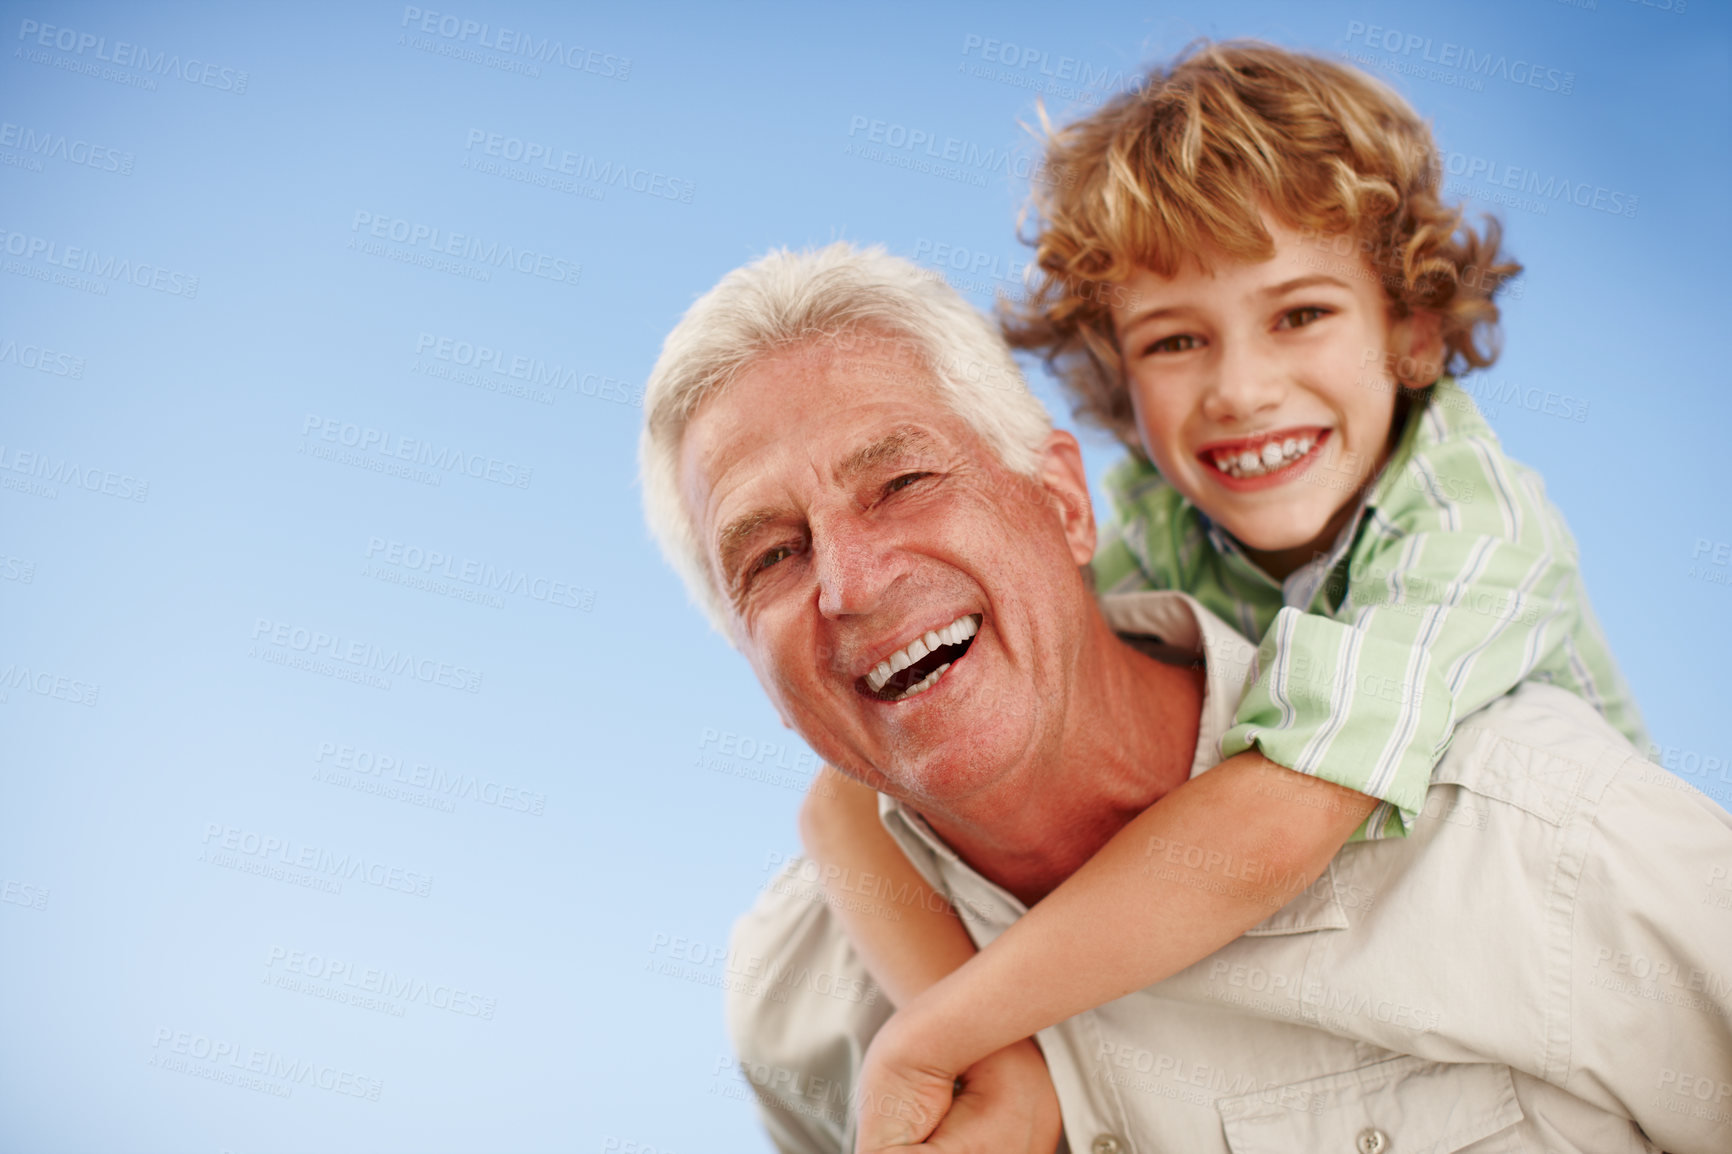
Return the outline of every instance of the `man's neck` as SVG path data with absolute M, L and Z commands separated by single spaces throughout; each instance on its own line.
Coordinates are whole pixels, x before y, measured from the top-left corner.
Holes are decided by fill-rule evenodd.
M 923 810 L 926 821 L 971 867 L 1030 905 L 1054 889 L 1142 811 L 1188 779 L 1195 754 L 1205 682 L 1201 668 L 1164 663 L 1135 650 L 1117 636 L 1096 611 L 1080 648 L 1060 741 L 1036 755 L 988 792 L 937 812 Z

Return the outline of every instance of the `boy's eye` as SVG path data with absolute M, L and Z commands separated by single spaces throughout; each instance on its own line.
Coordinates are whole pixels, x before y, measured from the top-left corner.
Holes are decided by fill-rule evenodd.
M 1278 328 L 1285 328 L 1290 329 L 1304 327 L 1327 315 L 1329 310 L 1315 306 L 1307 306 L 1302 308 L 1292 309 L 1285 313 Z
M 1176 334 L 1153 342 L 1146 347 L 1143 355 L 1185 352 L 1200 347 L 1200 340 L 1192 334 Z

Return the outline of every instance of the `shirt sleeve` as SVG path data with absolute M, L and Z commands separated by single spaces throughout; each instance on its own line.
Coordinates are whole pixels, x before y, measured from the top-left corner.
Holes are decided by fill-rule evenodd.
M 1152 466 L 1134 454 L 1128 454 L 1108 470 L 1101 483 L 1113 512 L 1112 520 L 1101 527 L 1099 541 L 1091 563 L 1096 590 L 1101 593 L 1129 592 L 1173 586 L 1170 575 L 1163 586 L 1149 570 L 1147 542 L 1152 532 L 1157 540 L 1165 540 L 1168 535 L 1167 525 L 1172 515 L 1171 489 Z
M 1262 640 L 1252 682 L 1222 743 L 1223 757 L 1255 747 L 1276 764 L 1320 777 L 1381 800 L 1354 839 L 1404 835 L 1423 805 L 1432 769 L 1446 750 L 1456 721 L 1511 690 L 1578 625 L 1576 549 L 1567 529 L 1545 501 L 1539 478 L 1505 458 L 1494 436 L 1482 427 L 1416 450 L 1398 471 L 1381 480 L 1348 563 L 1346 596 L 1330 615 L 1283 608 Z

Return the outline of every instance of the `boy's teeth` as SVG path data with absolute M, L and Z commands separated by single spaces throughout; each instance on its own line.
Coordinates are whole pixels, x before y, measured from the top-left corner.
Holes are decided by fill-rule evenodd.
M 1297 438 L 1287 438 L 1278 442 L 1272 440 L 1264 443 L 1260 450 L 1247 449 L 1239 452 L 1218 452 L 1214 454 L 1215 465 L 1221 471 L 1236 478 L 1260 476 L 1284 467 L 1305 456 L 1315 444 L 1315 437 L 1306 436 Z
M 866 680 L 873 693 L 881 690 L 890 677 L 923 658 L 942 645 L 954 645 L 973 637 L 978 630 L 979 624 L 975 615 L 965 615 L 941 629 L 929 631 L 880 663 L 866 675 Z M 931 686 L 951 663 L 945 663 L 895 700 L 902 700 Z

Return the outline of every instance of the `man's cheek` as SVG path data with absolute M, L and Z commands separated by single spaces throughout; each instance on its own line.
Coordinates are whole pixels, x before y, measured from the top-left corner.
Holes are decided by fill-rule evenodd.
M 824 642 L 819 642 L 814 646 L 817 666 L 826 674 L 831 676 L 846 677 L 847 671 L 840 648 Z

